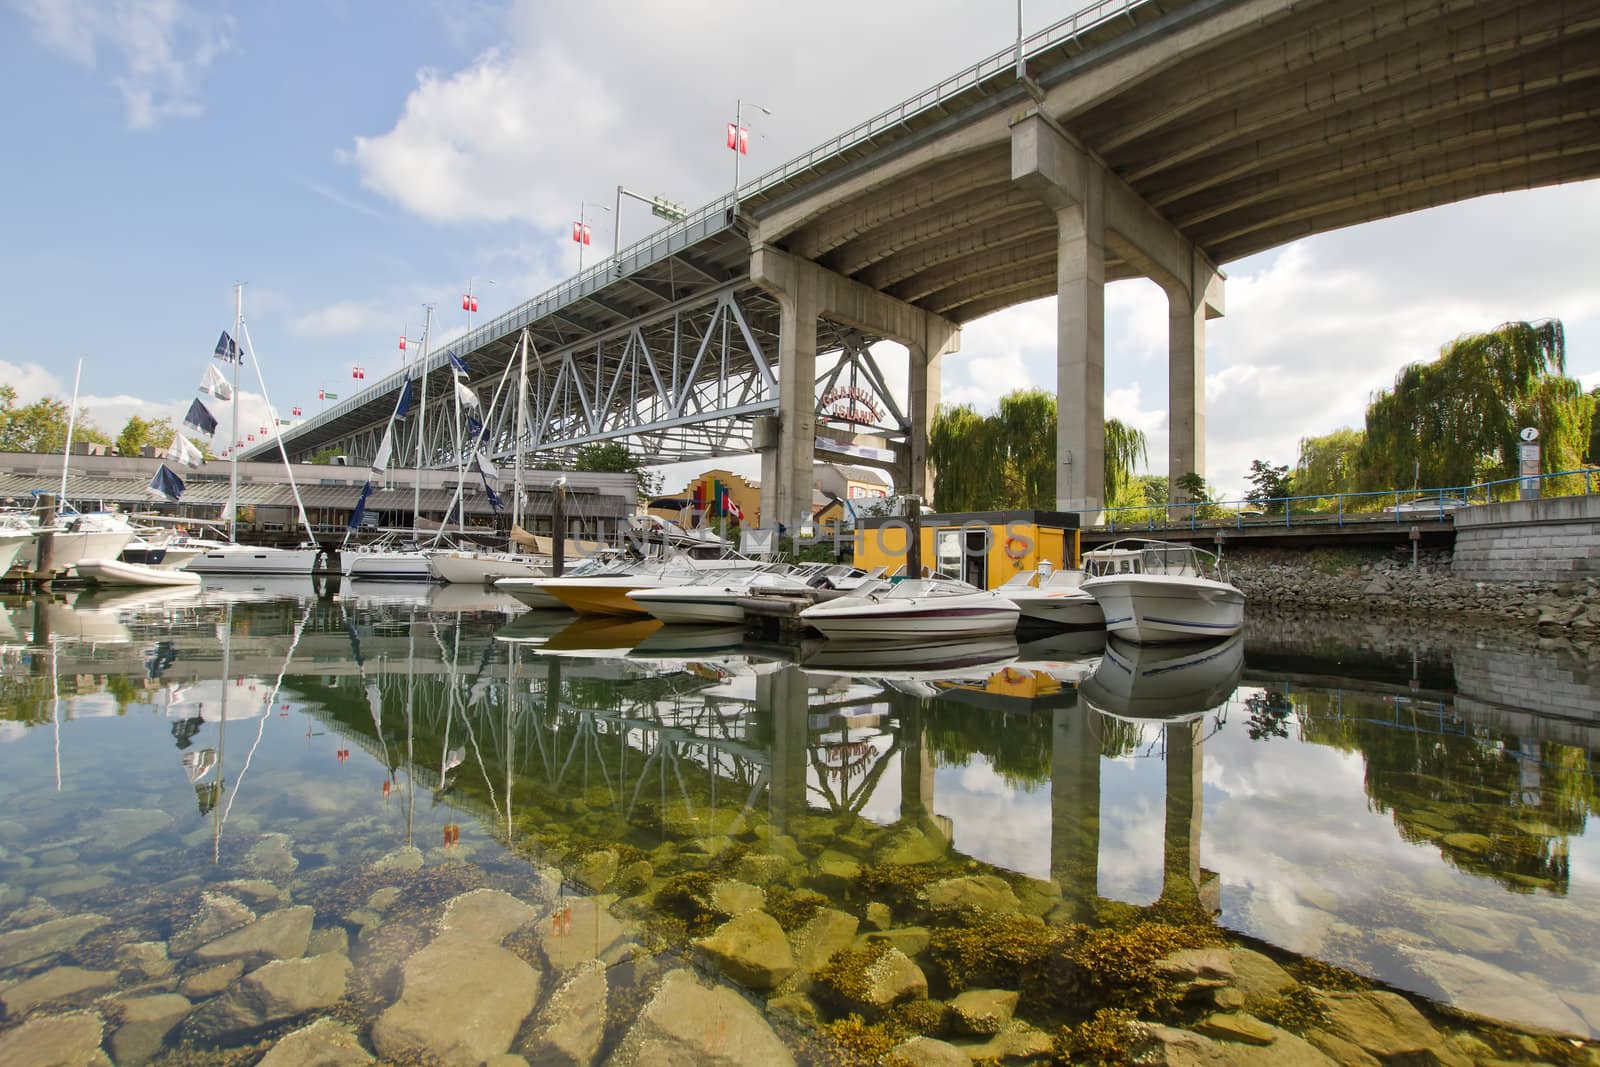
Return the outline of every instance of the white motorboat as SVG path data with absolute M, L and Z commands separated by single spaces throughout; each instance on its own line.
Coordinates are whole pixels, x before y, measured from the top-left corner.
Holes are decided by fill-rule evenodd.
M 1218 641 L 1151 647 L 1111 638 L 1092 676 L 1083 682 L 1079 691 L 1085 702 L 1096 710 L 1130 721 L 1174 720 L 1201 716 L 1225 702 L 1239 685 L 1244 663 L 1244 639 L 1240 633 Z
M 144 586 L 157 587 L 199 586 L 202 581 L 199 574 L 148 563 L 128 562 L 118 559 L 82 559 L 75 565 L 78 577 L 101 585 L 114 586 Z
M 543 588 L 544 578 L 518 578 L 497 579 L 492 585 L 498 591 L 509 594 L 528 608 L 538 611 L 568 611 L 566 605 L 554 595 Z M 593 576 L 627 569 L 627 564 L 619 560 L 602 560 L 598 558 L 592 558 L 583 561 L 563 574 L 562 578 L 573 579 Z
M 959 580 L 937 577 L 901 580 L 888 588 L 863 585 L 863 591 L 811 606 L 800 613 L 799 619 L 834 640 L 931 640 L 990 634 L 1009 634 L 1015 630 L 1019 613 L 1017 605 L 993 590 L 982 590 Z
M 18 527 L 12 528 L 0 528 L 0 577 L 10 569 L 21 553 L 32 546 L 37 535 L 34 530 Z
M 1244 593 L 1222 579 L 1216 555 L 1185 544 L 1137 539 L 1114 542 L 1084 555 L 1086 577 L 1081 587 L 1099 601 L 1109 634 L 1134 642 L 1156 643 L 1216 638 L 1238 633 L 1243 627 Z
M 563 604 L 581 615 L 644 616 L 649 613 L 628 595 L 638 590 L 682 586 L 729 580 L 735 573 L 756 569 L 761 564 L 742 557 L 733 557 L 711 560 L 696 560 L 680 556 L 663 562 L 651 562 L 588 576 L 569 576 L 534 579 L 532 584 L 556 597 Z
M 1104 613 L 1093 595 L 1081 588 L 1085 575 L 1080 569 L 1055 569 L 1046 562 L 1036 569 L 1019 573 L 998 588 L 998 593 L 1019 606 L 1022 623 L 1032 622 L 1061 627 L 1103 626 Z
M 755 588 L 774 588 L 789 586 L 801 589 L 821 575 L 822 564 L 811 564 L 793 568 L 785 564 L 768 564 L 755 569 L 721 577 L 717 580 L 674 586 L 633 590 L 626 596 L 663 623 L 680 625 L 742 624 L 745 614 L 738 600 L 752 594 Z M 849 568 L 839 568 L 847 573 Z
M 446 583 L 484 585 L 507 579 L 541 578 L 550 575 L 551 563 L 549 557 L 508 552 L 478 552 L 466 550 L 453 550 L 431 554 L 430 567 L 433 577 Z
M 284 576 L 310 576 L 323 550 L 314 545 L 304 545 L 294 548 L 284 548 L 230 544 L 203 552 L 188 563 L 185 570 L 202 575 L 256 575 L 265 577 Z
M 68 571 L 83 559 L 115 559 L 138 534 L 125 516 L 117 512 L 90 512 L 62 515 L 54 528 L 35 530 L 28 545 L 19 548 L 14 561 L 30 573 L 37 569 L 39 536 L 47 534 L 52 537 L 51 559 L 53 571 L 57 573 Z

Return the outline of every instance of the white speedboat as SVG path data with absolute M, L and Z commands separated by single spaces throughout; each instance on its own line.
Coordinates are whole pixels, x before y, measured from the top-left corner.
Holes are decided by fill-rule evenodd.
M 545 578 L 515 577 L 498 579 L 492 584 L 496 590 L 509 594 L 525 606 L 536 611 L 567 611 L 567 607 L 561 600 L 543 588 Z M 602 560 L 598 558 L 591 558 L 583 561 L 563 574 L 564 579 L 574 579 L 593 576 L 627 569 L 627 564 L 619 560 Z
M 69 570 L 83 559 L 115 559 L 138 534 L 124 515 L 113 511 L 62 515 L 54 528 L 38 530 L 39 535 L 48 534 L 53 538 L 51 556 L 53 570 L 58 573 Z M 25 570 L 31 572 L 37 569 L 39 539 L 35 536 L 29 548 L 19 551 L 17 560 Z
M 863 591 L 814 605 L 801 612 L 798 618 L 831 639 L 853 640 L 929 640 L 992 634 L 1009 634 L 1015 630 L 1020 609 L 994 590 L 982 590 L 959 580 L 939 578 L 902 580 L 889 587 L 863 586 Z
M 1086 578 L 1081 586 L 1100 603 L 1108 633 L 1132 642 L 1155 643 L 1218 638 L 1238 633 L 1243 627 L 1244 593 L 1222 579 L 1215 555 L 1185 544 L 1137 539 L 1119 541 L 1084 555 Z
M 1081 588 L 1085 573 L 1076 569 L 1056 569 L 1045 563 L 1037 569 L 1019 573 L 998 588 L 998 593 L 1018 605 L 1023 623 L 1032 622 L 1061 627 L 1098 627 L 1104 624 L 1104 613 L 1093 595 Z
M 1082 682 L 1080 693 L 1084 701 L 1095 710 L 1131 721 L 1175 720 L 1200 716 L 1224 703 L 1238 687 L 1244 665 L 1244 638 L 1237 634 L 1220 640 L 1150 647 L 1110 638 L 1094 674 Z
M 831 565 L 812 563 L 792 567 L 782 564 L 772 564 L 715 581 L 684 586 L 637 590 L 628 595 L 652 615 L 668 624 L 742 624 L 746 620 L 742 600 L 754 596 L 802 595 L 811 590 L 853 590 L 869 578 L 864 571 L 845 565 Z
M 323 550 L 315 546 L 287 548 L 230 544 L 203 552 L 188 563 L 186 569 L 191 572 L 204 575 L 310 576 Z
M 37 535 L 36 531 L 20 527 L 0 528 L 0 576 L 6 574 L 23 551 L 31 548 Z
M 198 586 L 202 582 L 199 574 L 148 563 L 129 562 L 118 559 L 82 559 L 75 565 L 78 577 L 101 585 L 114 586 L 139 586 L 160 587 Z
M 549 557 L 506 552 L 479 552 L 464 550 L 452 550 L 435 553 L 430 556 L 430 566 L 433 577 L 446 583 L 483 585 L 492 584 L 502 579 L 547 577 L 552 569 Z
M 682 556 L 663 562 L 653 562 L 588 576 L 534 579 L 532 584 L 557 598 L 562 604 L 581 615 L 644 616 L 649 613 L 628 594 L 645 589 L 707 584 L 712 580 L 725 581 L 738 572 L 751 570 L 761 565 L 739 556 L 712 560 L 695 560 Z

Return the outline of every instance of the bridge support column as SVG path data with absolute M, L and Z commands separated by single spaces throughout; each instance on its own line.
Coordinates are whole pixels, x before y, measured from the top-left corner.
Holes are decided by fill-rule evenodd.
M 1205 320 L 1223 314 L 1223 281 L 1221 275 L 1198 255 L 1190 277 L 1181 283 L 1174 279 L 1162 280 L 1168 300 L 1169 393 L 1169 433 L 1168 456 L 1169 502 L 1183 502 L 1190 496 L 1179 488 L 1180 479 L 1191 473 L 1205 475 Z
M 909 407 L 906 414 L 910 422 L 908 456 L 909 468 L 900 492 L 914 494 L 931 504 L 934 482 L 928 456 L 930 426 L 940 406 L 943 356 L 959 347 L 959 330 L 950 324 L 931 316 L 926 344 L 908 346 Z
M 1169 475 L 1173 481 L 1204 466 L 1204 319 L 1222 315 L 1222 275 L 1193 244 L 1096 157 L 1087 152 L 1051 119 L 1033 109 L 1017 118 L 1011 126 L 1012 180 L 1055 210 L 1058 221 L 1058 507 L 1064 510 L 1097 510 L 1104 505 L 1104 285 L 1107 254 L 1160 284 L 1169 295 L 1169 389 L 1170 427 Z
M 1050 862 L 1052 879 L 1060 886 L 1065 900 L 1075 917 L 1092 917 L 1098 886 L 1098 870 L 1101 748 L 1093 725 L 1097 714 L 1081 701 L 1055 710 L 1052 734 L 1052 768 L 1051 791 L 1052 822 Z
M 859 330 L 869 338 L 895 341 L 911 349 L 912 434 L 910 483 L 927 489 L 927 426 L 939 400 L 939 358 L 960 348 L 958 325 L 769 245 L 758 244 L 752 249 L 750 278 L 777 299 L 780 307 L 779 425 L 777 455 L 771 479 L 763 458 L 762 525 L 773 528 L 780 521 L 792 529 L 811 518 L 816 426 L 816 368 L 818 318 Z

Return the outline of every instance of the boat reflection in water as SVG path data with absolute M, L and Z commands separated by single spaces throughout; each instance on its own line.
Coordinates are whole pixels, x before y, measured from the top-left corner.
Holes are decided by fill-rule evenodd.
M 963 677 L 982 677 L 1016 659 L 1018 647 L 1013 637 L 1006 635 L 951 641 L 919 642 L 880 642 L 857 644 L 829 639 L 801 656 L 800 665 L 806 671 L 860 677 L 910 679 L 917 676 L 926 681 Z
M 1159 646 L 1142 645 L 1110 637 L 1095 673 L 1083 682 L 1081 696 L 1095 710 L 1124 719 L 1169 721 L 1201 716 L 1226 702 L 1240 682 L 1244 663 L 1244 641 L 1240 634 L 1221 641 Z

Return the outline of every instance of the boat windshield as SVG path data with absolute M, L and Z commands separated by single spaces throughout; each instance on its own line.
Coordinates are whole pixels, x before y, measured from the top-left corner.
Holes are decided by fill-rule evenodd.
M 1084 569 L 1087 576 L 1096 577 L 1117 574 L 1156 574 L 1172 576 L 1215 577 L 1219 568 L 1216 556 L 1192 545 L 1159 541 L 1124 541 L 1084 554 Z
M 883 595 L 897 599 L 926 598 L 969 594 L 975 591 L 974 587 L 960 581 L 945 579 L 908 579 L 897 583 Z

